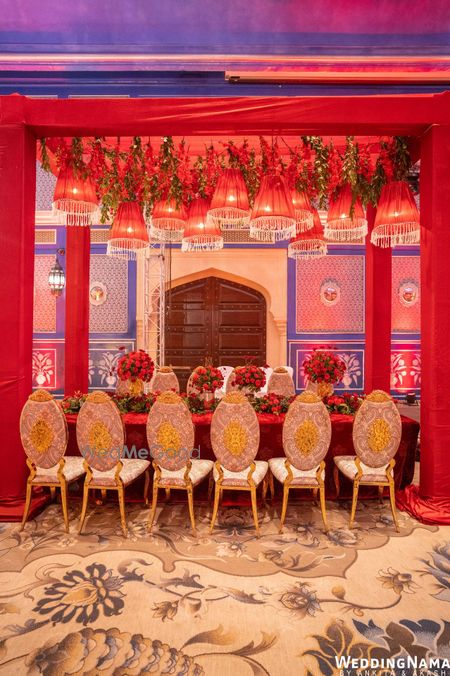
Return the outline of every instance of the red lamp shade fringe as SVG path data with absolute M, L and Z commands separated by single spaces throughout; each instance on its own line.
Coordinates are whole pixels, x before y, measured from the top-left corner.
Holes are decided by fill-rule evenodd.
M 182 240 L 182 252 L 197 251 L 215 251 L 223 248 L 223 238 L 219 229 L 208 217 L 209 202 L 205 199 L 199 198 L 192 201 L 189 208 L 188 217 L 184 236 Z
M 152 213 L 150 225 L 150 236 L 160 242 L 178 242 L 182 240 L 185 229 L 187 217 L 187 212 L 183 204 L 177 206 L 173 200 L 166 199 L 155 202 Z
M 403 244 L 411 245 L 420 243 L 420 216 L 410 187 L 406 181 L 392 181 L 383 186 L 378 204 L 374 226 L 371 235 L 371 243 L 382 248 L 392 247 Z
M 330 205 L 324 231 L 325 238 L 332 241 L 342 242 L 361 241 L 368 233 L 367 220 L 361 203 L 358 198 L 354 203 L 352 212 L 352 193 L 350 185 L 346 184 L 341 189 L 337 197 Z
M 58 218 L 59 222 L 67 225 L 80 226 L 90 226 L 99 215 L 99 210 L 97 197 L 94 183 L 88 178 L 82 178 L 76 176 L 72 167 L 68 166 L 61 169 L 59 173 L 55 188 L 52 206 L 53 212 Z
M 275 176 L 263 176 L 250 216 L 250 237 L 263 241 L 272 243 L 290 238 L 296 234 L 296 224 L 294 207 L 289 191 L 283 178 L 275 174 Z
M 212 198 L 210 208 L 208 214 L 212 222 L 223 230 L 236 230 L 247 229 L 250 217 L 248 193 L 244 179 L 240 170 L 236 168 L 226 168 L 218 180 L 216 188 Z
M 123 202 L 119 206 L 113 222 L 109 240 L 107 246 L 107 254 L 118 258 L 135 259 L 143 255 L 149 247 L 149 238 L 141 207 L 137 202 Z
M 298 235 L 301 232 L 306 231 L 312 228 L 314 223 L 313 216 L 313 210 L 309 198 L 306 193 L 302 191 L 292 190 L 291 193 L 292 201 L 294 206 L 294 210 L 296 222 L 296 231 Z
M 320 216 L 315 208 L 313 211 L 313 227 L 306 231 L 301 232 L 288 244 L 288 257 L 295 259 L 316 259 L 327 255 L 328 251 L 327 243 L 324 238 L 323 227 L 320 220 Z

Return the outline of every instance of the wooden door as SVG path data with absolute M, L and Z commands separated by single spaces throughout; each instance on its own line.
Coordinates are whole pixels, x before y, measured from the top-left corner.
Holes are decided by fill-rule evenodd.
M 249 287 L 216 277 L 208 277 L 176 287 L 166 297 L 167 314 L 166 319 L 165 362 L 172 365 L 179 378 L 181 389 L 184 390 L 190 373 L 197 366 L 204 363 L 206 357 L 211 357 L 214 365 L 227 365 L 234 366 L 243 364 L 247 355 L 255 356 L 255 363 L 262 365 L 266 360 L 266 304 L 263 295 Z

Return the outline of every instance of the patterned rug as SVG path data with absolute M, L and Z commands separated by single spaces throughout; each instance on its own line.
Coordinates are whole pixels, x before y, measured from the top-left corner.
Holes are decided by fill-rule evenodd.
M 70 534 L 64 533 L 59 505 L 52 504 L 20 534 L 17 523 L 0 525 L 0 674 L 106 674 L 192 674 L 274 676 L 335 674 L 335 656 L 384 657 L 405 655 L 450 657 L 450 577 L 450 528 L 423 526 L 400 512 L 400 534 L 395 532 L 387 503 L 359 502 L 355 530 L 348 531 L 349 504 L 327 503 L 331 531 L 323 533 L 319 509 L 307 502 L 289 504 L 285 533 L 278 534 L 278 505 L 260 509 L 261 537 L 255 538 L 250 510 L 236 507 L 222 507 L 215 532 L 209 536 L 210 506 L 196 506 L 198 537 L 191 536 L 185 503 L 161 504 L 152 535 L 147 534 L 148 510 L 136 505 L 128 508 L 129 539 L 122 538 L 117 506 L 109 503 L 90 512 L 83 537 L 76 534 L 79 505 L 72 503 Z

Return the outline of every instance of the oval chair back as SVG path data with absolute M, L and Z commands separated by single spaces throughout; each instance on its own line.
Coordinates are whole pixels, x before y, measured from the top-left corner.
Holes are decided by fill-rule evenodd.
M 365 465 L 374 468 L 385 466 L 393 459 L 399 447 L 401 436 L 401 419 L 397 407 L 387 392 L 376 390 L 367 396 L 355 416 L 353 427 L 353 443 L 356 454 Z
M 188 381 L 187 380 L 186 393 L 189 395 L 198 395 L 201 391 L 195 386 L 193 382 L 193 378 L 195 373 L 195 368 L 194 370 L 190 375 Z
M 234 370 L 235 369 L 231 366 L 220 366 L 218 367 L 223 377 L 223 384 L 221 390 L 226 391 L 227 383 L 229 379 L 230 376 Z
M 325 457 L 329 448 L 331 437 L 331 423 L 329 413 L 321 399 L 315 394 L 308 392 L 302 392 L 290 406 L 284 422 L 282 435 L 285 454 L 290 463 L 297 469 L 306 471 L 317 467 Z
M 173 390 L 178 393 L 180 390 L 178 378 L 171 367 L 160 367 L 156 373 L 154 374 L 150 384 L 150 392 L 163 392 Z
M 77 419 L 76 430 L 77 442 L 80 453 L 85 459 L 90 467 L 99 471 L 104 472 L 114 468 L 123 456 L 125 437 L 124 426 L 120 413 L 115 403 L 105 392 L 97 391 L 89 394 L 81 408 Z
M 63 410 L 50 393 L 40 388 L 30 395 L 22 410 L 20 420 L 20 434 L 23 447 L 28 458 L 33 462 L 36 467 L 47 469 L 57 465 L 65 453 L 68 441 L 68 426 Z
M 295 388 L 293 379 L 285 367 L 279 367 L 274 369 L 271 375 L 270 375 L 267 387 L 267 392 L 287 397 L 295 395 Z
M 239 389 L 237 385 L 233 384 L 235 376 L 236 368 L 232 368 L 234 369 L 229 373 L 227 380 L 225 389 L 226 393 L 230 392 L 239 391 Z
M 189 409 L 178 394 L 170 391 L 160 394 L 152 407 L 148 416 L 146 430 L 150 453 L 158 465 L 164 469 L 171 471 L 176 471 L 185 467 L 191 456 L 191 452 L 194 446 L 194 427 Z
M 255 411 L 242 393 L 238 392 L 229 392 L 220 402 L 213 415 L 211 425 L 211 440 L 213 451 L 217 459 L 226 470 L 234 472 L 239 472 L 249 467 L 256 457 L 259 445 L 260 433 L 258 421 Z

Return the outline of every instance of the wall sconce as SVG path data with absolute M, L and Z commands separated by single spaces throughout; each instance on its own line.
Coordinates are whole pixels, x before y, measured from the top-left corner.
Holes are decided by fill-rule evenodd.
M 65 249 L 58 249 L 55 257 L 55 261 L 49 273 L 48 281 L 50 288 L 51 294 L 56 297 L 60 297 L 65 287 L 65 273 L 62 267 L 59 262 L 58 253 L 60 256 L 65 255 Z

